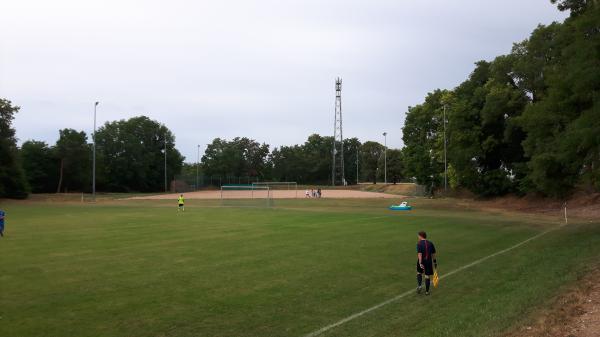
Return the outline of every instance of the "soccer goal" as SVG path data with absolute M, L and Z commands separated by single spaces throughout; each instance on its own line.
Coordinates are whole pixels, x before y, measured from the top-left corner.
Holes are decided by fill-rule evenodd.
M 223 185 L 221 188 L 221 206 L 228 206 L 251 207 L 271 207 L 273 204 L 271 190 L 269 186 L 241 185 Z
M 264 186 L 269 187 L 272 196 L 276 192 L 280 198 L 297 198 L 298 185 L 297 182 L 255 182 L 251 184 L 254 186 Z M 289 192 L 282 192 L 287 191 Z

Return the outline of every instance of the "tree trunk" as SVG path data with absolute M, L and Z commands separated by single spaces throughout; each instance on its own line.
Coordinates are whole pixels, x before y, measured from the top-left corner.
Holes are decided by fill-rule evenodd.
M 58 185 L 56 193 L 60 193 L 63 177 L 64 160 L 65 159 L 61 158 L 60 163 L 60 169 Z

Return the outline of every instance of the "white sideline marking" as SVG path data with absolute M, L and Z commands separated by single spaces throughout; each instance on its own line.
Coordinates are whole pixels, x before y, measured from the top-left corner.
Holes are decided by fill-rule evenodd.
M 384 306 L 400 299 L 414 293 L 415 289 L 411 289 L 392 298 L 364 310 L 351 315 L 341 320 L 305 335 L 303 337 L 313 337 L 318 336 L 327 331 L 344 324 L 368 313 L 376 310 Z M 441 276 L 440 279 L 447 277 L 479 264 L 487 260 L 512 250 L 521 246 L 546 234 L 564 227 L 564 223 L 563 225 L 550 229 L 533 236 L 510 247 L 481 258 L 447 273 Z

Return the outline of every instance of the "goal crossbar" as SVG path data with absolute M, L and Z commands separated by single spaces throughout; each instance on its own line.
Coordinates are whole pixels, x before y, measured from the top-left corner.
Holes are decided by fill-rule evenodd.
M 282 190 L 280 189 L 293 190 L 294 192 L 294 197 L 297 198 L 297 194 L 298 186 L 297 182 L 290 182 L 282 181 L 284 182 L 277 181 L 275 182 L 253 182 L 252 185 L 255 186 L 267 186 L 271 188 L 273 190 Z
M 220 196 L 222 205 L 226 205 L 226 199 L 231 201 L 236 200 L 239 202 L 231 204 L 234 205 L 238 204 L 240 205 L 261 206 L 266 205 L 267 207 L 272 205 L 271 198 L 272 198 L 270 186 L 256 186 L 251 184 L 249 185 L 225 185 L 221 186 L 221 191 Z

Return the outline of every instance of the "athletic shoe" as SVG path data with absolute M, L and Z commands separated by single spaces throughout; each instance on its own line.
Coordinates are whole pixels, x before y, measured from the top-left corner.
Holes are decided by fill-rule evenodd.
M 430 294 L 429 290 L 428 292 L 427 290 L 425 293 L 426 296 L 429 296 Z
M 418 289 L 416 290 L 417 294 L 420 294 L 422 291 L 422 287 L 420 286 L 416 288 Z

